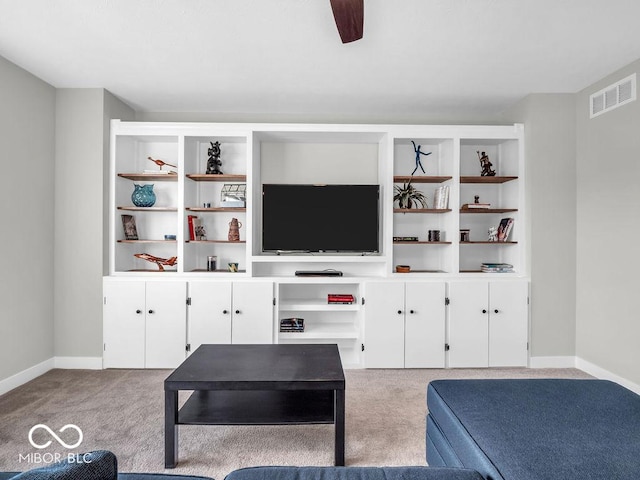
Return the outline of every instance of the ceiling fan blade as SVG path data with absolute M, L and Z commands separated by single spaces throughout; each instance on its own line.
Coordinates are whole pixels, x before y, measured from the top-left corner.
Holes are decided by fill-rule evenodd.
M 330 0 L 331 5 L 336 24 L 343 44 L 361 39 L 363 35 L 364 11 L 364 0 Z

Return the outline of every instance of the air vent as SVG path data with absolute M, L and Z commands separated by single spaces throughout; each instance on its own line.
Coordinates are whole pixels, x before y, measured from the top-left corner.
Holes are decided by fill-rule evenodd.
M 626 78 L 595 93 L 590 96 L 590 118 L 595 117 L 625 104 L 636 100 L 636 73 Z

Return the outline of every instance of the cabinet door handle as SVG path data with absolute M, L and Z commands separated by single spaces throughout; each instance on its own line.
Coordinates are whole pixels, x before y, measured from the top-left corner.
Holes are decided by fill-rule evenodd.
M 499 310 L 497 309 L 495 309 L 494 312 L 494 313 L 498 314 L 496 313 L 499 313 Z
M 416 312 L 414 310 L 410 310 L 409 312 L 410 314 L 414 314 Z
M 229 313 L 228 310 L 225 309 L 221 312 L 224 314 L 228 314 Z
M 137 309 L 136 312 L 136 314 L 140 314 L 143 312 L 139 309 Z
M 401 315 L 402 314 L 402 310 L 398 310 L 397 313 Z
M 150 309 L 148 312 L 149 314 L 153 314 L 154 312 L 154 310 Z
M 241 313 L 240 310 L 235 310 L 235 314 L 240 314 Z
M 486 314 L 487 312 L 486 308 L 485 310 L 484 308 L 482 311 L 483 314 Z

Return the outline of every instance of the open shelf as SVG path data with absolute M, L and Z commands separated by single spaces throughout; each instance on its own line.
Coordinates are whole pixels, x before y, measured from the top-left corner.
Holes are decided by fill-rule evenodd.
M 194 391 L 179 411 L 177 424 L 205 425 L 288 424 L 311 423 L 334 423 L 334 392 L 330 390 L 272 390 L 268 391 L 254 390 L 219 390 L 215 391 Z

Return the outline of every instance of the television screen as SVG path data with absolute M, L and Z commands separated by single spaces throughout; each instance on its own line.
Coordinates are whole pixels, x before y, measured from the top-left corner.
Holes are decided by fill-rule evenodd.
M 262 225 L 263 251 L 341 252 L 379 252 L 379 185 L 311 185 L 289 184 L 263 184 Z

